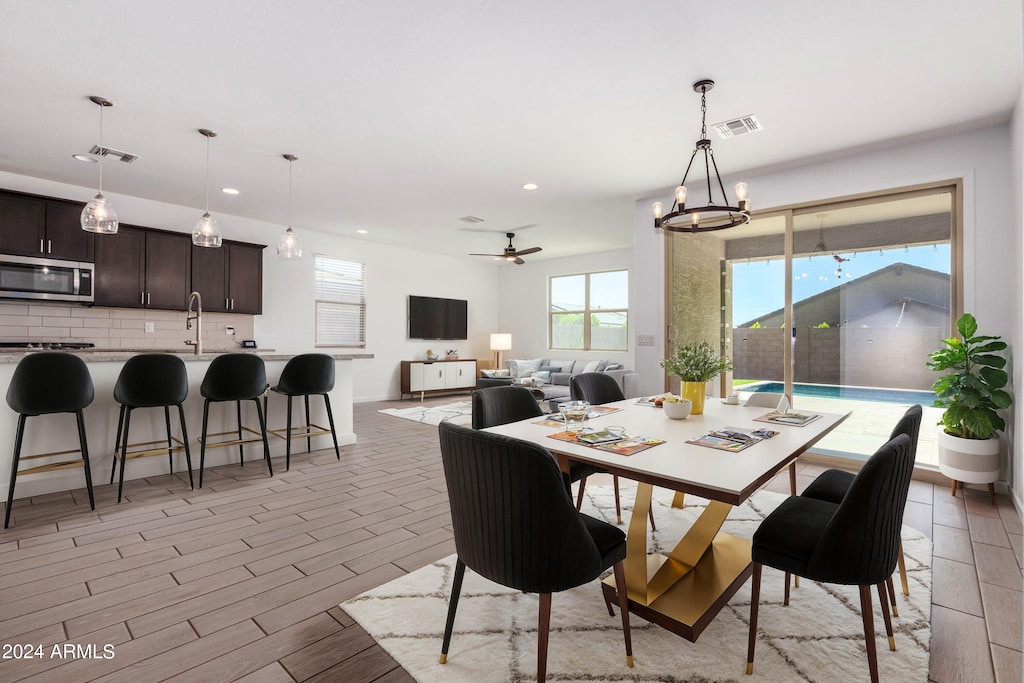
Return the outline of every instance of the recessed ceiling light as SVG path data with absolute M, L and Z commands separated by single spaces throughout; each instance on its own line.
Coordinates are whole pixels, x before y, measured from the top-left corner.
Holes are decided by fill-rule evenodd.
M 533 183 L 529 183 L 522 185 L 522 189 L 527 190 L 534 190 L 538 189 L 538 185 Z
M 364 229 L 359 229 L 355 231 L 359 234 L 368 234 L 368 231 Z
M 225 188 L 221 188 L 222 193 L 230 195 L 239 195 L 240 191 L 238 189 L 227 187 L 223 187 Z
M 98 161 L 97 159 L 89 155 L 85 154 L 73 154 L 73 158 L 79 161 L 89 163 L 97 163 Z

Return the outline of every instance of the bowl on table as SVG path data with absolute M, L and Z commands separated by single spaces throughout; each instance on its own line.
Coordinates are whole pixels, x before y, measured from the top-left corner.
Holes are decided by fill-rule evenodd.
M 675 402 L 664 401 L 662 404 L 663 413 L 670 419 L 684 419 L 691 414 L 692 406 L 692 402 L 688 399 L 681 399 Z

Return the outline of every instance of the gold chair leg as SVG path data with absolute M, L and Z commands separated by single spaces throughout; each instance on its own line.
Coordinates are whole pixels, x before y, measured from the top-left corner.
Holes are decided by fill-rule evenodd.
M 898 556 L 898 566 L 902 587 L 902 591 L 905 596 L 909 596 L 909 587 L 905 564 L 905 560 L 902 545 L 900 544 Z M 894 616 L 895 614 L 895 608 L 894 610 Z

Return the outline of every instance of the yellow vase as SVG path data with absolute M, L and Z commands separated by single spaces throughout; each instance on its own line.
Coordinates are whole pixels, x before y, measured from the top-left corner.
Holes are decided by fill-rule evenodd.
M 681 398 L 689 399 L 692 404 L 691 414 L 702 414 L 705 400 L 706 382 L 698 382 L 682 381 L 680 384 L 680 392 Z

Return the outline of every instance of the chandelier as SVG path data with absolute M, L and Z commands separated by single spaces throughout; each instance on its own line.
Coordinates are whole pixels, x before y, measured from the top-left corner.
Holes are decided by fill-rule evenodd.
M 746 224 L 750 219 L 749 205 L 746 182 L 737 183 L 735 187 L 736 206 L 729 205 L 706 130 L 706 93 L 714 88 L 714 80 L 705 79 L 694 83 L 693 90 L 701 95 L 701 108 L 702 122 L 701 137 L 697 142 L 682 181 L 675 190 L 675 200 L 671 212 L 663 215 L 663 206 L 660 201 L 653 204 L 655 227 L 675 232 L 704 232 L 724 229 Z M 702 206 L 694 204 L 687 206 L 687 192 L 686 181 L 695 161 L 702 152 L 707 182 L 707 204 Z M 716 203 L 715 184 L 720 192 L 721 203 Z

